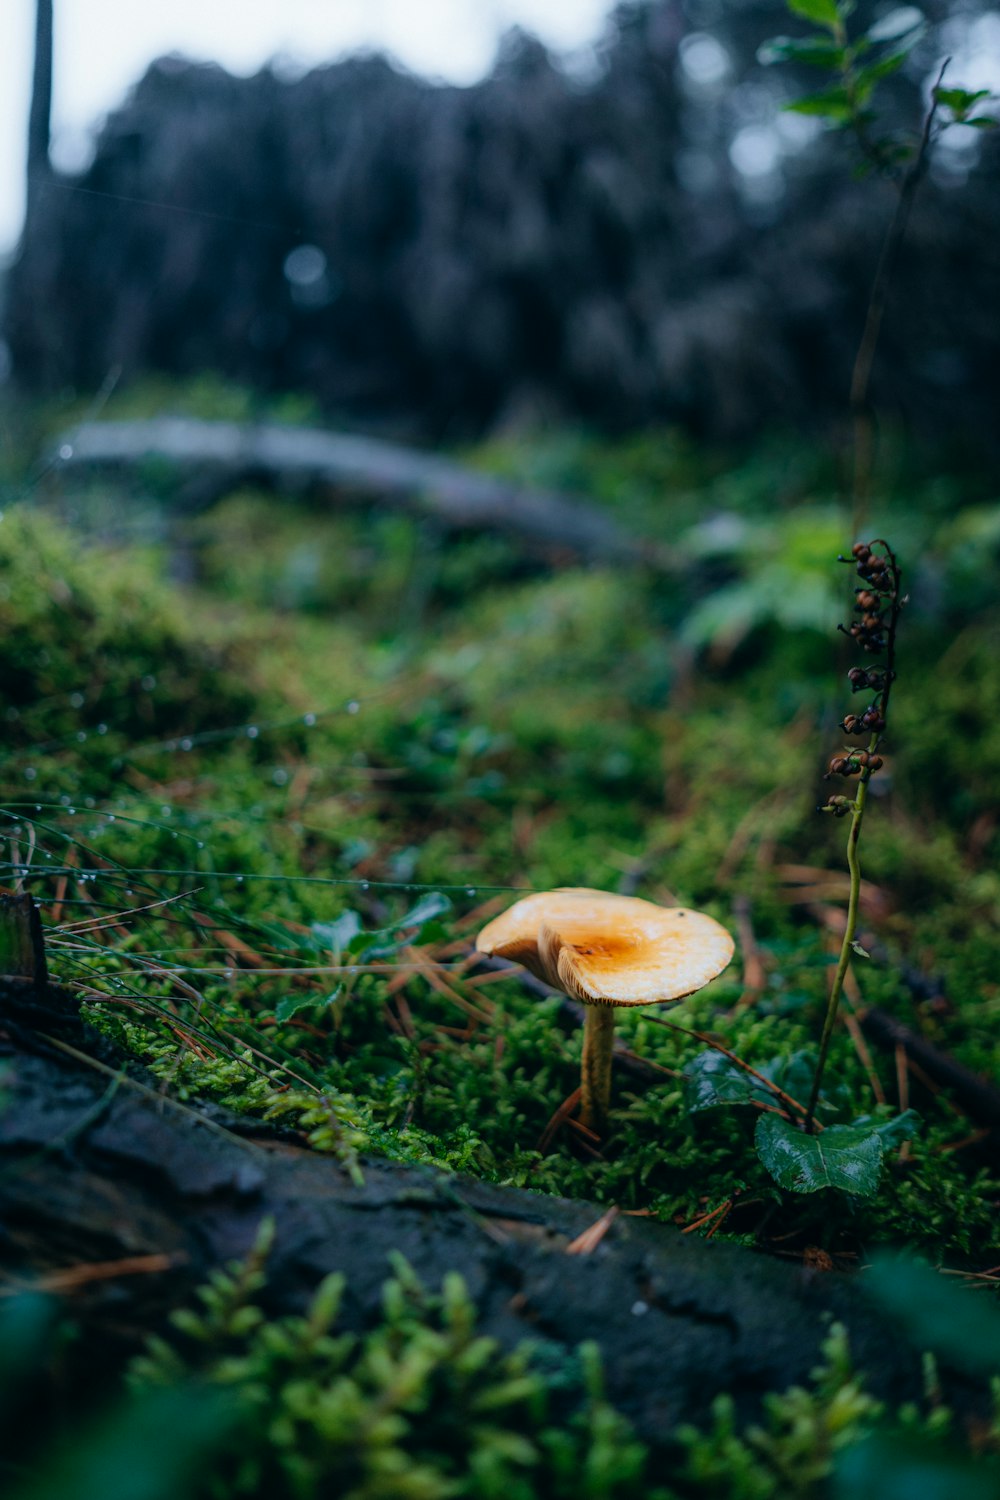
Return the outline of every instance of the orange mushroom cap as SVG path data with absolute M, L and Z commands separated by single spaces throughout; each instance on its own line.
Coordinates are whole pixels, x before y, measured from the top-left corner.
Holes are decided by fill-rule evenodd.
M 734 944 L 730 934 L 710 916 L 685 908 L 664 908 L 645 900 L 584 888 L 564 888 L 525 897 L 487 925 L 477 936 L 476 950 L 520 963 L 541 980 L 586 1003 L 632 1006 L 679 999 L 698 990 L 724 970 L 733 956 Z

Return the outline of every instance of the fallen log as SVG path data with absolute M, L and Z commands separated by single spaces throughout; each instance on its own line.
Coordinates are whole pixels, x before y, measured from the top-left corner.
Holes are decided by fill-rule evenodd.
M 548 550 L 598 561 L 639 563 L 668 571 L 678 564 L 669 549 L 628 535 L 608 516 L 581 498 L 528 487 L 474 470 L 447 459 L 372 438 L 273 424 L 244 424 L 166 417 L 144 420 L 87 422 L 58 438 L 52 457 L 52 467 L 65 470 L 91 466 L 133 467 L 152 460 L 170 464 L 182 473 L 195 474 L 205 500 L 216 498 L 238 484 L 251 479 L 292 488 L 327 486 L 341 495 L 374 498 L 381 503 L 413 510 L 448 528 L 500 530 Z
M 920 1396 L 920 1360 L 888 1331 L 852 1278 L 780 1264 L 732 1246 L 694 1242 L 667 1226 L 620 1213 L 586 1254 L 566 1252 L 602 1214 L 602 1208 L 380 1159 L 367 1159 L 360 1185 L 335 1161 L 212 1106 L 193 1107 L 170 1099 L 160 1083 L 87 1026 L 71 993 L 27 979 L 0 979 L 0 1060 L 7 1103 L 0 1116 L 0 1290 L 37 1282 L 69 1297 L 82 1334 L 76 1353 L 91 1382 L 110 1375 L 216 1267 L 249 1251 L 265 1215 L 278 1225 L 264 1304 L 270 1314 L 301 1310 L 328 1271 L 344 1271 L 348 1280 L 344 1326 L 358 1330 L 377 1321 L 390 1250 L 401 1251 L 427 1285 L 436 1286 L 447 1269 L 460 1269 L 478 1309 L 481 1327 L 507 1347 L 531 1336 L 570 1350 L 586 1337 L 601 1346 L 610 1396 L 655 1449 L 663 1449 L 678 1421 L 704 1422 L 718 1393 L 731 1392 L 741 1417 L 755 1414 L 762 1394 L 806 1379 L 832 1317 L 847 1324 L 855 1357 L 873 1389 L 897 1402 Z
M 916 1069 L 918 1079 L 932 1086 L 932 1091 L 946 1090 L 947 1095 L 983 1132 L 974 1145 L 980 1154 L 995 1161 L 1000 1160 L 1000 1090 L 992 1079 L 976 1074 L 915 1031 L 879 1007 L 867 1006 L 858 1013 L 858 1022 L 867 1037 L 888 1052 L 901 1051 Z M 872 932 L 861 931 L 859 941 L 872 960 L 882 966 L 895 969 L 916 1003 L 929 1002 L 948 1008 L 940 979 L 924 973 L 910 964 L 898 962 Z M 838 909 L 804 902 L 805 909 L 821 924 L 841 936 L 846 922 L 846 914 Z
M 867 1036 L 889 1051 L 901 1050 L 930 1084 L 945 1090 L 954 1102 L 984 1133 L 977 1145 L 995 1160 L 1000 1158 L 1000 1091 L 988 1078 L 978 1075 L 891 1015 L 878 1007 L 870 1007 L 859 1013 L 859 1023 Z

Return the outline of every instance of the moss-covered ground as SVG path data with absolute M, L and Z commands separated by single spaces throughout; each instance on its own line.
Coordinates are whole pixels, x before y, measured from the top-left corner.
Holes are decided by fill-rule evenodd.
M 668 432 L 612 445 L 579 435 L 492 444 L 469 461 L 586 495 L 634 531 L 671 543 L 681 561 L 671 576 L 534 555 L 504 536 L 449 536 L 411 516 L 246 491 L 185 519 L 170 475 L 150 470 L 123 481 L 20 481 L 0 527 L 2 883 L 25 883 L 42 905 L 53 975 L 85 990 L 90 1014 L 184 1095 L 211 1094 L 235 1109 L 279 1116 L 349 1162 L 369 1150 L 651 1214 L 700 1232 L 735 1236 L 772 1253 L 855 1264 L 883 1242 L 913 1248 L 950 1269 L 979 1276 L 995 1265 L 999 1184 L 960 1100 L 930 1092 L 892 1056 L 867 1049 L 854 1022 L 837 1028 L 825 1092 L 826 1123 L 918 1110 L 917 1135 L 891 1147 L 877 1196 L 781 1194 L 755 1156 L 753 1107 L 688 1111 L 683 1074 L 711 1036 L 798 1097 L 806 1095 L 847 893 L 842 823 L 815 813 L 850 697 L 836 623 L 849 612 L 853 576 L 834 560 L 853 538 L 838 503 L 837 463 L 818 446 L 774 440 L 750 454 L 708 455 Z M 886 761 L 864 832 L 862 926 L 878 948 L 852 965 L 850 1007 L 880 1006 L 976 1072 L 1000 1073 L 1000 838 L 995 807 L 1000 758 L 1000 500 L 979 473 L 886 446 L 867 532 L 892 537 L 909 586 Z M 469 955 L 478 925 L 523 892 L 561 885 L 595 886 L 703 908 L 732 929 L 739 945 L 732 969 L 690 1001 L 620 1023 L 628 1048 L 660 1069 L 659 1084 L 616 1077 L 612 1136 L 598 1155 L 568 1127 L 541 1145 L 549 1120 L 578 1081 L 580 1033 L 556 998 L 538 999 L 512 974 L 483 973 Z M 210 415 L 239 413 L 239 395 L 206 388 L 171 398 Z

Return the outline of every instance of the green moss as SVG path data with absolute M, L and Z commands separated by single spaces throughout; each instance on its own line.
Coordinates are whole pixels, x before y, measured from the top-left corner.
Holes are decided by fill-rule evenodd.
M 460 1275 L 447 1272 L 438 1293 L 426 1288 L 400 1256 L 384 1289 L 382 1321 L 362 1336 L 336 1332 L 344 1277 L 326 1278 L 305 1315 L 267 1322 L 256 1301 L 264 1286 L 270 1230 L 266 1225 L 251 1259 L 217 1273 L 199 1293 L 200 1308 L 174 1313 L 171 1337 L 153 1340 L 131 1369 L 130 1385 L 136 1396 L 196 1380 L 234 1394 L 242 1410 L 237 1432 L 205 1490 L 218 1500 L 250 1492 L 305 1500 L 333 1491 L 376 1500 L 476 1496 L 553 1497 L 587 1495 L 596 1500 L 633 1496 L 677 1500 L 821 1500 L 836 1472 L 869 1463 L 871 1445 L 894 1433 L 897 1469 L 916 1477 L 942 1469 L 977 1495 L 994 1473 L 990 1458 L 973 1464 L 950 1441 L 953 1420 L 941 1398 L 933 1359 L 925 1359 L 926 1402 L 900 1411 L 895 1430 L 887 1427 L 885 1407 L 866 1392 L 841 1325 L 832 1326 L 808 1385 L 765 1395 L 760 1420 L 740 1426 L 730 1396 L 717 1397 L 710 1425 L 662 1433 L 652 1453 L 605 1397 L 598 1351 L 588 1344 L 569 1354 L 541 1340 L 524 1341 L 508 1354 L 476 1331 L 474 1309 Z M 979 1454 L 996 1448 L 1000 1427 L 978 1434 Z
M 5 516 L 0 527 L 0 687 L 5 703 L 5 744 L 0 756 L 0 783 L 10 793 L 33 794 L 65 785 L 105 793 L 131 743 L 181 733 L 188 736 L 249 715 L 255 698 L 245 679 L 248 654 L 224 643 L 222 611 L 205 611 L 194 628 L 177 593 L 165 586 L 150 558 L 136 552 L 114 553 L 96 547 L 82 552 L 78 540 L 33 512 L 19 510 Z
M 876 1199 L 781 1196 L 756 1159 L 752 1107 L 688 1112 L 683 1071 L 706 1044 L 638 1013 L 620 1023 L 627 1046 L 665 1071 L 653 1085 L 615 1075 L 612 1136 L 595 1159 L 564 1132 L 539 1150 L 549 1118 L 578 1083 L 581 1036 L 554 1000 L 539 1001 L 514 980 L 472 985 L 462 956 L 480 921 L 524 890 L 581 883 L 701 906 L 732 926 L 736 899 L 745 904 L 763 968 L 762 993 L 742 998 L 741 965 L 664 1018 L 717 1037 L 748 1062 L 803 1081 L 815 1049 L 835 942 L 829 931 L 845 895 L 843 825 L 813 815 L 849 696 L 833 641 L 815 628 L 851 581 L 816 551 L 817 520 L 832 532 L 833 467 L 817 451 L 779 440 L 742 455 L 704 454 L 674 435 L 651 434 L 619 445 L 565 433 L 532 445 L 492 444 L 476 461 L 536 481 L 580 490 L 630 528 L 685 550 L 687 565 L 669 580 L 593 566 L 552 569 L 505 539 L 437 536 L 415 519 L 281 502 L 243 491 L 193 522 L 170 516 L 175 481 L 165 471 L 140 475 L 129 498 L 151 522 L 152 545 L 112 547 L 100 539 L 123 502 L 102 480 L 63 500 L 99 533 L 89 539 L 39 510 L 9 510 L 0 530 L 0 681 L 8 704 L 0 765 L 5 880 L 25 877 L 42 904 L 52 973 L 87 989 L 87 1017 L 144 1061 L 174 1094 L 280 1122 L 357 1173 L 365 1152 L 646 1212 L 684 1226 L 722 1208 L 700 1231 L 797 1254 L 818 1246 L 852 1264 L 881 1242 L 909 1244 L 951 1267 L 992 1265 L 998 1183 L 967 1144 L 971 1123 L 909 1082 L 923 1124 L 904 1154 L 894 1146 Z M 1000 1073 L 1000 844 L 992 812 L 1000 717 L 995 502 L 976 476 L 910 473 L 904 452 L 878 505 L 880 529 L 900 541 L 910 590 L 885 774 L 865 825 L 863 926 L 873 928 L 889 960 L 854 964 L 863 1003 L 881 1006 L 977 1072 Z M 834 1343 L 811 1389 L 774 1398 L 756 1429 L 740 1431 L 723 1403 L 709 1431 L 683 1435 L 685 1459 L 660 1481 L 683 1497 L 820 1495 L 838 1448 L 882 1427 Z M 420 1449 L 408 1409 L 382 1448 L 331 1451 L 322 1432 L 330 1386 L 289 1373 L 312 1334 L 252 1321 L 251 1340 L 228 1350 L 248 1401 L 258 1374 L 283 1414 L 246 1471 L 304 1495 L 329 1462 L 371 1482 L 386 1454 L 426 1477 L 429 1495 L 456 1483 L 454 1458 Z M 541 1475 L 590 1474 L 592 1495 L 633 1492 L 642 1456 L 576 1361 L 565 1406 L 553 1371 L 519 1351 L 533 1394 L 515 1408 L 537 1457 L 499 1440 L 477 1480 L 530 1496 Z M 899 1104 L 894 1058 L 874 1055 L 884 1107 L 850 1035 L 835 1034 L 824 1105 L 828 1122 L 893 1113 Z M 394 1332 L 396 1361 L 452 1335 L 441 1295 L 406 1291 L 414 1338 Z M 178 394 L 176 408 L 239 420 L 250 411 L 245 394 L 209 384 Z M 409 885 L 448 889 L 453 908 L 416 934 L 391 929 L 421 894 Z M 365 1362 L 376 1343 L 356 1344 L 340 1370 L 363 1417 L 376 1399 Z M 346 912 L 383 947 L 371 964 L 339 949 L 330 935 Z M 200 569 L 198 587 L 182 591 L 164 581 L 174 544 Z M 164 405 L 162 389 L 115 398 L 139 415 Z M 940 980 L 913 993 L 909 971 Z
M 557 1013 L 510 982 L 474 990 L 451 965 L 493 888 L 634 882 L 642 895 L 696 904 L 727 922 L 736 896 L 748 900 L 766 983 L 753 1008 L 733 1011 L 741 986 L 730 975 L 674 1014 L 759 1065 L 814 1045 L 832 951 L 823 927 L 791 898 L 811 885 L 813 908 L 843 901 L 842 827 L 813 815 L 836 716 L 851 701 L 835 680 L 832 648 L 794 602 L 801 584 L 822 613 L 814 521 L 829 514 L 823 464 L 776 445 L 732 466 L 670 438 L 607 448 L 578 436 L 520 455 L 536 479 L 573 484 L 645 527 L 658 485 L 672 490 L 658 525 L 690 550 L 690 568 L 667 587 L 639 574 L 580 567 L 547 574 L 484 537 L 426 551 L 419 524 L 399 517 L 337 516 L 238 494 L 186 529 L 203 569 L 201 589 L 181 595 L 161 582 L 157 552 L 86 550 L 36 515 L 5 522 L 0 536 L 9 683 L 16 697 L 6 764 L 13 866 L 28 849 L 56 928 L 49 940 L 53 969 L 110 997 L 94 1012 L 178 1090 L 260 1112 L 279 1105 L 318 1144 L 433 1161 L 545 1190 L 613 1201 L 686 1222 L 732 1199 L 723 1233 L 748 1234 L 758 1219 L 804 1243 L 857 1248 L 887 1237 L 974 1258 L 987 1239 L 991 1185 L 968 1150 L 950 1151 L 968 1130 L 938 1102 L 918 1098 L 925 1126 L 869 1206 L 799 1199 L 775 1209 L 751 1144 L 753 1111 L 688 1116 L 679 1078 L 641 1089 L 616 1081 L 614 1135 L 601 1160 L 581 1160 L 562 1136 L 544 1157 L 536 1148 L 549 1117 L 576 1084 L 580 1037 Z M 963 613 L 961 637 L 951 643 L 915 582 L 884 795 L 866 824 L 862 864 L 872 890 L 864 913 L 894 957 L 889 967 L 855 965 L 864 1000 L 884 1006 L 977 1070 L 996 1069 L 1000 890 L 990 864 L 997 837 L 985 814 L 991 751 L 989 706 L 1000 689 L 989 611 Z M 349 908 L 374 930 L 406 909 L 408 881 L 449 888 L 455 910 L 423 944 L 453 995 L 430 982 L 401 944 L 381 973 L 339 959 L 314 933 Z M 966 582 L 972 554 L 932 479 L 906 497 L 916 522 L 886 497 L 884 517 Z M 759 581 L 774 607 L 737 648 L 710 631 L 692 655 L 691 610 Z M 829 1119 L 870 1112 L 875 1102 L 868 1073 L 848 1035 L 835 1039 Z M 630 1046 L 678 1074 L 703 1045 L 638 1017 L 622 1024 Z M 941 974 L 952 1009 L 913 1003 L 902 969 Z M 940 713 L 922 709 L 922 676 L 941 664 Z M 896 1098 L 893 1060 L 875 1059 L 884 1092 Z M 312 583 L 281 590 L 308 551 Z M 232 394 L 187 393 L 216 412 Z M 767 583 L 776 548 L 788 577 Z M 508 468 L 518 456 L 492 451 L 483 461 Z M 997 559 L 986 547 L 975 555 L 991 578 Z
M 263 1286 L 264 1242 L 248 1263 L 218 1274 L 200 1294 L 202 1309 L 175 1314 L 173 1340 L 155 1340 L 131 1371 L 134 1392 L 182 1383 L 192 1377 L 234 1393 L 243 1411 L 238 1436 L 229 1454 L 223 1454 L 205 1492 L 219 1499 L 248 1493 L 307 1500 L 336 1492 L 360 1500 L 561 1499 L 585 1494 L 596 1500 L 667 1497 L 646 1485 L 647 1452 L 603 1395 L 599 1358 L 592 1345 L 568 1356 L 553 1347 L 524 1343 L 510 1354 L 476 1331 L 474 1307 L 459 1274 L 446 1273 L 439 1294 L 426 1289 L 400 1256 L 383 1291 L 383 1319 L 372 1331 L 360 1337 L 335 1331 L 345 1281 L 338 1275 L 325 1279 L 305 1316 L 267 1323 L 253 1299 Z

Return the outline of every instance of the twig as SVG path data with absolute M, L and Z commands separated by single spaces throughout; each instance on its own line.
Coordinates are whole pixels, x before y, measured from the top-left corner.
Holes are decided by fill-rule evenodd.
M 967 1115 L 974 1121 L 990 1131 L 989 1143 L 994 1151 L 1000 1150 L 1000 1091 L 989 1081 L 977 1075 L 884 1011 L 872 1006 L 858 1018 L 865 1033 L 880 1045 L 893 1049 L 900 1045 L 911 1063 L 915 1062 L 923 1072 L 938 1085 L 951 1089 Z
M 846 973 L 856 938 L 861 884 L 861 874 L 858 847 L 873 766 L 868 762 L 872 756 L 880 764 L 877 752 L 883 734 L 895 672 L 896 633 L 901 605 L 901 573 L 895 553 L 883 538 L 877 538 L 868 547 L 882 546 L 889 575 L 888 599 L 890 612 L 885 634 L 886 652 L 881 685 L 876 701 L 883 728 L 876 728 L 870 735 L 868 750 L 861 767 L 856 795 L 850 807 L 851 821 L 847 845 L 847 857 L 850 876 L 850 896 L 840 955 L 831 988 L 805 1124 L 806 1133 L 812 1133 L 823 1075 Z M 875 573 L 863 572 L 860 560 L 857 569 L 866 580 Z
M 727 1199 L 724 1203 L 697 1218 L 681 1230 L 681 1234 L 690 1234 L 719 1215 L 726 1217 L 732 1206 L 732 1199 Z
M 679 1025 L 650 1014 L 645 1019 L 692 1037 L 719 1052 L 759 1082 L 784 1103 L 804 1116 L 807 1112 L 806 1108 L 772 1081 L 711 1036 Z
M 189 1259 L 184 1251 L 171 1254 L 162 1253 L 128 1257 L 110 1261 L 82 1264 L 51 1272 L 31 1280 L 9 1278 L 13 1284 L 0 1290 L 0 1296 L 14 1296 L 26 1290 L 37 1292 L 70 1292 L 92 1282 L 139 1274 L 153 1274 L 169 1270 Z
M 558 1131 L 569 1118 L 580 1103 L 582 1090 L 578 1087 L 567 1097 L 552 1115 L 538 1140 L 537 1149 L 541 1154 L 545 1154 L 549 1149 Z
M 612 1205 L 603 1215 L 573 1240 L 566 1248 L 566 1254 L 591 1254 L 602 1241 L 619 1213 L 617 1205 Z

